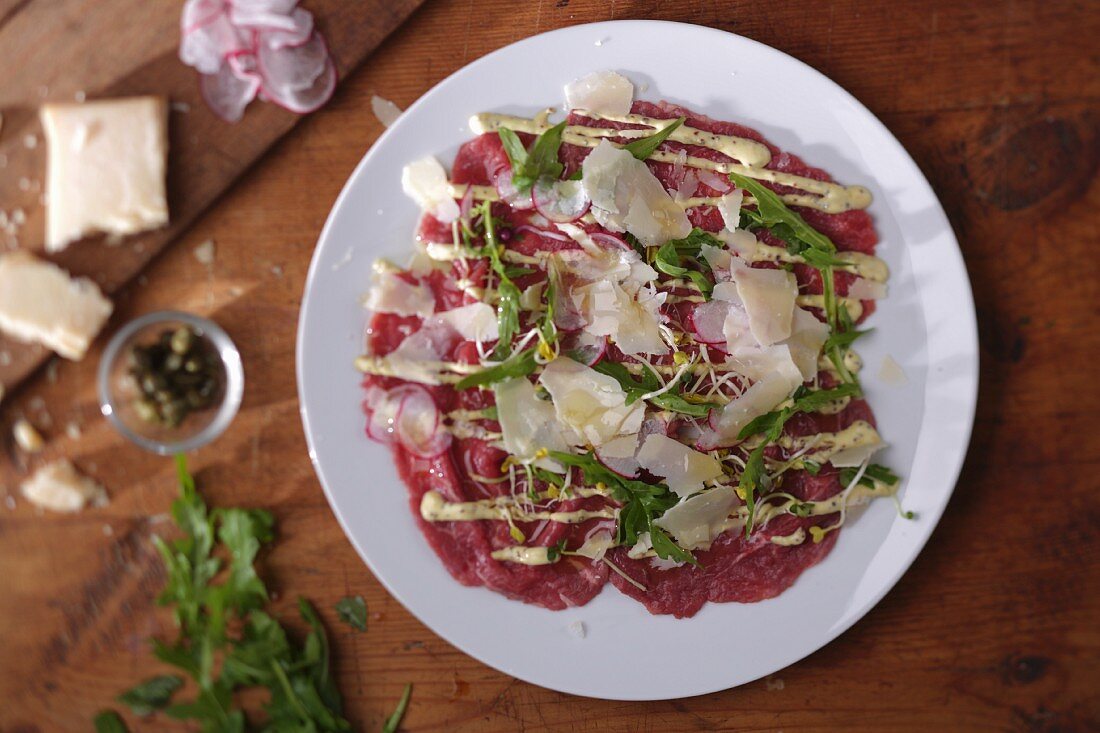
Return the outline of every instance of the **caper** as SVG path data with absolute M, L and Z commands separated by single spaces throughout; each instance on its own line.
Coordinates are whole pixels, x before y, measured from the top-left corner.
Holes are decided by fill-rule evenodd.
M 188 327 L 180 327 L 171 334 L 170 343 L 171 350 L 176 354 L 181 355 L 185 355 L 191 348 L 194 341 L 194 332 Z
M 179 370 L 184 365 L 183 357 L 177 353 L 171 353 L 165 358 L 164 365 L 165 369 L 173 372 Z
M 203 365 L 201 359 L 193 356 L 185 361 L 183 367 L 186 372 L 195 373 L 199 372 Z
M 157 422 L 159 417 L 156 405 L 148 400 L 139 400 L 134 403 L 134 409 L 139 418 L 147 422 Z
M 165 404 L 162 408 L 162 414 L 165 421 L 169 426 L 174 427 L 180 423 L 188 411 L 188 407 L 185 401 L 179 400 L 175 400 Z

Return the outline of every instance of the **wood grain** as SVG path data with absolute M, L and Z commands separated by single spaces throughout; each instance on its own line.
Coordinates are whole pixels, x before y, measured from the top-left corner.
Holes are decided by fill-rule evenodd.
M 278 139 L 302 119 L 272 104 L 252 104 L 241 122 L 230 125 L 215 117 L 201 100 L 196 74 L 177 59 L 179 4 L 136 0 L 68 0 L 17 4 L 0 15 L 0 68 L 15 68 L 21 71 L 0 93 L 0 106 L 5 134 L 0 139 L 0 206 L 9 216 L 18 209 L 27 220 L 14 235 L 3 236 L 0 248 L 41 250 L 44 237 L 46 147 L 37 117 L 37 106 L 43 102 L 158 94 L 170 98 L 168 193 L 171 225 L 113 245 L 101 236 L 49 257 L 75 275 L 92 276 L 106 293 L 114 293 L 174 239 Z M 375 0 L 347 3 L 336 0 L 319 0 L 311 4 L 341 77 L 356 67 L 422 0 Z M 14 388 L 49 356 L 45 349 L 0 336 L 0 385 Z
M 192 458 L 203 490 L 214 504 L 270 507 L 279 519 L 280 542 L 263 560 L 263 571 L 280 593 L 278 608 L 289 619 L 295 595 L 306 595 L 320 606 L 334 636 L 339 679 L 356 730 L 376 730 L 408 680 L 416 687 L 404 729 L 411 731 L 955 731 L 1080 731 L 1100 729 L 1100 536 L 1096 473 L 1100 452 L 1094 417 L 1100 407 L 1094 364 L 1100 349 L 1097 278 L 1067 264 L 1087 263 L 1099 240 L 1100 58 L 1086 41 L 1100 34 L 1100 17 L 1091 4 L 1061 2 L 913 3 L 843 0 L 816 4 L 725 2 L 531 2 L 434 0 L 416 12 L 342 88 L 330 105 L 298 126 L 134 283 L 119 292 L 117 323 L 157 307 L 178 306 L 216 317 L 242 346 L 248 377 L 243 411 L 227 435 Z M 616 703 L 569 697 L 515 681 L 472 660 L 429 632 L 386 593 L 355 555 L 328 509 L 307 459 L 295 397 L 293 345 L 299 300 L 312 247 L 333 199 L 366 148 L 383 131 L 368 109 L 375 92 L 404 106 L 471 59 L 541 30 L 614 17 L 649 17 L 692 21 L 730 30 L 780 48 L 826 72 L 870 106 L 909 149 L 938 191 L 963 246 L 980 314 L 983 379 L 973 443 L 957 491 L 930 543 L 901 582 L 866 618 L 827 647 L 774 676 L 731 691 L 674 702 Z M 53 456 L 67 455 L 110 488 L 112 504 L 74 517 L 37 514 L 22 501 L 0 513 L 0 659 L 0 729 L 6 733 L 85 729 L 94 712 L 131 684 L 157 671 L 144 639 L 169 632 L 169 621 L 152 601 L 163 576 L 149 544 L 175 491 L 169 464 L 122 442 L 97 415 L 92 385 L 97 351 L 83 362 L 40 373 L 0 409 L 0 441 L 17 415 L 27 414 L 49 434 L 49 449 L 30 461 L 6 443 L 0 461 L 0 485 L 12 490 L 25 471 Z M 330 606 L 347 592 L 364 594 L 372 612 L 368 634 L 355 635 L 336 623 Z M 194 260 L 192 248 L 209 237 L 217 241 L 217 260 L 209 269 Z M 83 426 L 79 440 L 65 436 L 70 420 Z M 23 101 L 33 89 L 16 74 Z M 135 730 L 171 729 L 161 720 Z

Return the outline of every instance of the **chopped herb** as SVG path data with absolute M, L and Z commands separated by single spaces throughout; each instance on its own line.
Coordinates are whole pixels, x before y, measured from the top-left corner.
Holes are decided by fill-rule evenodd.
M 530 347 L 519 352 L 514 353 L 502 362 L 496 365 L 465 376 L 455 384 L 455 390 L 462 390 L 480 386 L 485 386 L 497 382 L 516 377 L 526 376 L 534 372 L 537 366 L 535 358 L 536 352 L 536 347 Z
M 653 521 L 678 502 L 678 497 L 663 484 L 649 484 L 643 481 L 625 478 L 607 468 L 596 459 L 592 453 L 577 455 L 563 452 L 551 451 L 548 456 L 564 465 L 580 469 L 586 482 L 590 484 L 605 484 L 613 497 L 623 505 L 620 511 L 617 532 L 617 543 L 632 546 L 637 543 L 639 535 L 649 532 L 653 548 L 659 557 L 699 565 L 692 554 L 675 544 L 664 530 L 655 525 Z
M 172 696 L 183 684 L 183 678 L 176 675 L 159 675 L 146 680 L 118 697 L 118 701 L 128 706 L 135 715 L 146 716 L 165 707 L 170 701 Z
M 623 146 L 623 149 L 629 151 L 636 159 L 644 161 L 650 157 L 665 140 L 679 127 L 686 121 L 686 117 L 681 117 L 654 134 L 644 138 L 637 139 Z
M 787 511 L 794 516 L 803 517 L 807 517 L 811 516 L 814 506 L 813 502 L 795 502 L 788 507 Z
M 129 730 L 122 718 L 114 710 L 105 710 L 97 714 L 93 721 L 96 733 L 129 733 Z
M 513 174 L 512 179 L 513 184 L 519 193 L 527 193 L 540 177 L 547 176 L 555 179 L 559 178 L 564 168 L 558 157 L 562 134 L 566 126 L 566 121 L 562 121 L 538 135 L 529 149 L 525 149 L 517 134 L 508 128 L 499 128 L 498 133 L 510 162 Z
M 407 683 L 397 706 L 394 711 L 384 724 L 382 729 L 382 733 L 395 733 L 407 709 L 411 695 L 412 689 L 412 683 Z
M 367 629 L 367 608 L 366 603 L 362 596 L 347 596 L 338 601 L 335 607 L 338 617 L 342 621 L 360 632 L 365 632 Z
M 812 460 L 803 460 L 802 463 L 803 468 L 812 476 L 817 476 L 820 472 L 822 467 L 820 463 Z
M 601 373 L 616 379 L 626 393 L 626 404 L 632 404 L 644 395 L 661 389 L 661 385 L 656 375 L 647 370 L 635 376 L 621 363 L 604 360 L 591 367 Z M 706 417 L 712 409 L 720 406 L 716 403 L 706 402 L 690 402 L 673 389 L 662 394 L 649 398 L 649 403 L 670 411 L 697 417 Z
M 566 550 L 566 539 L 563 538 L 556 544 L 547 549 L 547 557 L 550 562 L 556 562 L 563 554 Z

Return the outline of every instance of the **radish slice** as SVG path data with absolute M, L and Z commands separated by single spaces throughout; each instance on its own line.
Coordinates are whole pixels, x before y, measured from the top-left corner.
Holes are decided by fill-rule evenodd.
M 301 114 L 310 113 L 321 107 L 331 97 L 336 85 L 337 78 L 336 71 L 321 35 L 315 33 L 308 42 L 300 46 L 284 48 L 278 51 L 271 49 L 269 44 L 261 42 L 258 55 L 259 64 L 264 81 L 261 87 L 261 94 L 267 99 L 293 112 Z
M 533 208 L 533 203 L 530 195 L 521 194 L 515 186 L 512 179 L 512 171 L 506 167 L 498 174 L 494 180 L 494 185 L 502 201 L 506 203 L 514 210 L 524 210 Z
M 185 35 L 202 26 L 206 25 L 224 14 L 225 10 L 224 0 L 189 0 L 185 4 L 181 13 L 181 33 Z
M 635 457 L 639 444 L 639 434 L 633 434 L 616 438 L 595 448 L 594 451 L 597 459 L 610 470 L 621 476 L 628 478 L 635 478 L 640 471 L 640 467 Z
M 274 50 L 300 46 L 308 42 L 312 36 L 314 29 L 314 22 L 312 14 L 302 8 L 295 8 L 290 15 L 290 23 L 275 27 L 263 27 L 265 42 Z
M 531 194 L 532 202 L 537 211 L 551 221 L 558 223 L 566 223 L 578 220 L 587 212 L 591 205 L 591 201 L 580 181 L 558 180 L 543 176 L 533 185 Z
M 214 113 L 227 122 L 235 122 L 241 119 L 245 108 L 255 97 L 260 87 L 259 76 L 249 76 L 242 78 L 234 73 L 230 64 L 223 64 L 216 73 L 203 75 L 200 79 L 200 88 L 203 98 Z
M 197 69 L 201 74 L 216 74 L 223 63 L 225 57 L 249 48 L 245 35 L 231 24 L 225 15 L 218 15 L 184 32 L 181 38 L 179 56 L 184 63 Z
M 569 237 L 563 234 L 542 229 L 536 227 L 528 224 L 524 224 L 516 227 L 515 231 L 520 232 L 529 233 L 535 236 L 553 240 L 567 243 L 572 241 Z
M 451 433 L 442 426 L 440 413 L 428 391 L 417 385 L 405 385 L 391 391 L 390 399 L 394 399 L 400 391 L 400 401 L 394 420 L 394 433 L 401 446 L 418 457 L 425 458 L 433 458 L 441 454 L 450 446 L 452 438 Z
M 689 317 L 691 331 L 700 342 L 710 345 L 723 345 L 727 342 L 724 330 L 724 323 L 729 310 L 729 303 L 714 300 L 696 305 Z
M 625 250 L 632 250 L 633 248 L 624 240 L 611 234 L 603 232 L 594 232 L 589 234 L 590 239 L 594 242 L 601 243 L 610 247 Z

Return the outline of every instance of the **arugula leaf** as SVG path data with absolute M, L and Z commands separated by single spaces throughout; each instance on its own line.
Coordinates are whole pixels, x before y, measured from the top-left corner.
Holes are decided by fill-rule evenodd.
M 694 227 L 689 234 L 682 238 L 670 240 L 665 245 L 672 245 L 680 256 L 699 257 L 701 250 L 701 246 L 705 244 L 721 248 L 726 244 L 712 233 L 698 227 Z
M 812 476 L 818 476 L 822 467 L 820 463 L 812 460 L 803 460 L 802 462 L 803 468 Z
M 561 138 L 567 123 L 564 120 L 537 136 L 529 150 L 525 149 L 521 141 L 514 131 L 506 128 L 499 128 L 498 134 L 512 167 L 512 182 L 519 193 L 527 193 L 540 177 L 546 176 L 556 179 L 560 176 L 564 168 L 558 159 L 558 153 L 561 143 Z
M 117 700 L 130 708 L 135 715 L 145 716 L 165 707 L 170 701 L 172 696 L 183 684 L 183 679 L 176 675 L 159 675 L 146 680 L 128 691 L 118 696 Z
M 773 442 L 778 439 L 787 420 L 795 414 L 801 412 L 814 412 L 831 402 L 845 397 L 858 396 L 861 392 L 857 384 L 843 383 L 832 389 L 811 391 L 801 387 L 796 391 L 791 405 L 780 410 L 772 411 L 759 416 L 744 426 L 737 436 L 740 441 L 759 433 L 765 433 L 765 442 Z
M 485 243 L 484 250 L 489 257 L 492 270 L 501 278 L 497 289 L 498 301 L 497 309 L 498 317 L 498 341 L 493 353 L 495 359 L 502 360 L 511 354 L 513 338 L 519 329 L 520 292 L 507 273 L 507 269 L 501 258 L 502 247 L 496 236 L 495 224 L 491 212 L 491 202 L 485 201 L 482 206 L 481 217 L 485 233 Z
M 700 255 L 702 245 L 725 246 L 712 234 L 697 227 L 684 238 L 668 241 L 657 250 L 652 263 L 656 269 L 673 277 L 686 277 L 691 280 L 704 297 L 709 301 L 714 285 L 704 272 L 710 272 L 710 266 Z M 699 268 L 695 269 L 685 266 L 685 260 Z
M 515 266 L 509 265 L 504 267 L 504 273 L 508 278 L 513 279 L 536 273 L 538 270 L 529 267 Z
M 454 385 L 455 390 L 462 390 L 486 385 L 516 377 L 526 376 L 534 372 L 537 366 L 535 359 L 536 347 L 530 347 L 520 352 L 516 352 L 502 362 L 496 365 L 465 376 Z
M 900 479 L 892 470 L 879 464 L 869 464 L 865 470 L 859 483 L 870 488 L 874 488 L 874 482 L 879 481 L 889 486 L 897 484 Z M 840 470 L 839 475 L 842 485 L 847 486 L 853 481 L 859 469 L 855 467 L 847 467 Z
M 579 455 L 551 450 L 549 456 L 563 465 L 580 469 L 586 482 L 590 484 L 602 483 L 606 485 L 614 498 L 624 506 L 620 509 L 617 532 L 617 543 L 624 545 L 635 545 L 641 533 L 649 532 L 653 547 L 659 557 L 699 565 L 692 554 L 675 544 L 653 521 L 678 502 L 679 497 L 662 484 L 649 484 L 643 481 L 623 477 L 607 468 L 595 458 L 593 453 Z
M 616 379 L 626 394 L 626 405 L 632 404 L 646 394 L 660 390 L 661 384 L 652 372 L 644 371 L 636 377 L 623 364 L 605 360 L 591 367 L 601 373 Z M 720 407 L 719 403 L 705 402 L 689 402 L 674 390 L 649 398 L 649 403 L 667 410 L 696 417 L 706 417 L 711 409 Z
M 395 710 L 386 721 L 382 729 L 382 733 L 395 733 L 407 709 L 412 690 L 412 684 L 408 683 L 405 687 L 402 695 Z
M 745 502 L 747 511 L 747 519 L 745 527 L 745 538 L 750 536 L 754 523 L 755 497 L 756 491 L 765 475 L 764 466 L 764 451 L 767 446 L 767 442 L 763 442 L 750 452 L 738 484 L 738 492 Z
M 96 733 L 129 733 L 129 730 L 122 718 L 114 710 L 104 710 L 97 714 L 93 721 Z
M 365 601 L 361 596 L 345 596 L 334 606 L 340 620 L 351 626 L 361 632 L 367 631 L 367 609 Z
M 785 233 L 814 249 L 833 254 L 837 248 L 827 237 L 811 227 L 798 213 L 791 210 L 778 194 L 755 180 L 736 173 L 730 173 L 729 177 L 738 187 L 748 191 L 757 202 L 757 221 L 763 226 L 773 228 L 779 225 L 786 227 Z
M 828 352 L 835 348 L 840 350 L 845 351 L 859 338 L 873 331 L 873 328 L 860 331 L 854 330 L 842 331 L 831 333 L 826 340 L 823 349 Z
M 637 139 L 623 146 L 623 149 L 631 153 L 636 159 L 644 161 L 650 157 L 665 140 L 679 127 L 686 121 L 686 117 L 681 117 L 654 134 L 644 138 Z

